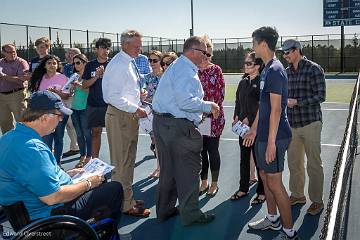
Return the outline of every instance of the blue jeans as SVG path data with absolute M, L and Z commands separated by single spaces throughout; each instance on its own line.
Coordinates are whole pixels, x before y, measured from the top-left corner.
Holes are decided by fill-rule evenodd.
M 88 123 L 87 116 L 85 108 L 84 110 L 73 110 L 73 114 L 71 116 L 72 120 L 77 136 L 77 140 L 81 156 L 91 157 L 92 151 L 92 137 L 91 130 L 88 126 Z
M 54 132 L 50 134 L 43 137 L 44 142 L 49 146 L 50 150 L 52 150 L 53 146 L 53 142 L 54 144 L 54 155 L 56 159 L 58 164 L 60 165 L 61 161 L 62 154 L 63 148 L 63 140 L 65 128 L 68 120 L 69 116 L 65 115 L 63 115 L 63 120 L 59 122 Z

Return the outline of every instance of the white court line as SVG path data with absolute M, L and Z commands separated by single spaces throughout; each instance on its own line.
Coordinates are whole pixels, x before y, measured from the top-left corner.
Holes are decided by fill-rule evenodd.
M 220 140 L 225 141 L 238 141 L 238 138 L 232 139 L 234 138 L 220 138 Z M 337 147 L 341 147 L 340 146 L 339 144 L 320 144 L 323 146 Z M 139 132 L 139 136 L 149 136 L 148 134 L 140 133 Z M 102 133 L 105 134 L 107 133 L 103 131 Z
M 347 111 L 350 109 L 340 108 L 342 109 L 338 108 L 340 109 L 332 108 L 326 108 L 321 110 L 326 111 Z M 226 106 L 222 106 L 225 108 L 234 108 L 235 106 L 228 105 Z

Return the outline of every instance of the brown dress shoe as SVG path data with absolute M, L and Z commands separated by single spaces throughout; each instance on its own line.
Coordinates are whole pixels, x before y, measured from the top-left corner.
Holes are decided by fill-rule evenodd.
M 323 203 L 319 203 L 313 202 L 307 210 L 307 213 L 314 216 L 315 215 L 319 214 L 323 209 L 324 208 L 324 204 Z
M 143 200 L 135 200 L 135 206 L 143 206 L 145 203 Z
M 298 204 L 304 204 L 306 203 L 306 199 L 305 195 L 304 197 L 299 197 L 299 198 L 291 196 L 290 195 L 289 201 L 290 199 L 290 205 L 292 206 Z
M 125 212 L 124 213 L 124 214 L 133 216 L 138 217 L 142 217 L 144 218 L 149 217 L 150 213 L 150 209 L 144 208 L 140 206 L 135 206 L 133 207 L 129 210 Z

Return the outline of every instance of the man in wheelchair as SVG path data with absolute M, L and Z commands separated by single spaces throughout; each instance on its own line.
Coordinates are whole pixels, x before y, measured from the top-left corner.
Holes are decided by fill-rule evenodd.
M 24 203 L 25 207 L 29 214 L 31 221 L 53 215 L 63 214 L 75 216 L 85 220 L 92 218 L 101 211 L 118 223 L 121 213 L 121 208 L 123 197 L 123 190 L 120 182 L 104 182 L 104 176 L 94 176 L 75 184 L 70 178 L 82 169 L 73 169 L 66 172 L 58 165 L 52 151 L 43 141 L 42 137 L 52 133 L 64 115 L 69 115 L 73 112 L 65 107 L 58 95 L 49 91 L 40 91 L 34 93 L 29 99 L 28 108 L 23 111 L 21 122 L 16 123 L 16 127 L 0 138 L 0 205 L 7 206 L 20 201 Z

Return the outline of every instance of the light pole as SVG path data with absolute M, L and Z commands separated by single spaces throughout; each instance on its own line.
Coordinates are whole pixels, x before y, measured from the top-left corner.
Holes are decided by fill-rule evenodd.
M 194 35 L 194 31 L 193 20 L 193 0 L 191 0 L 191 26 L 190 33 L 190 37 Z

